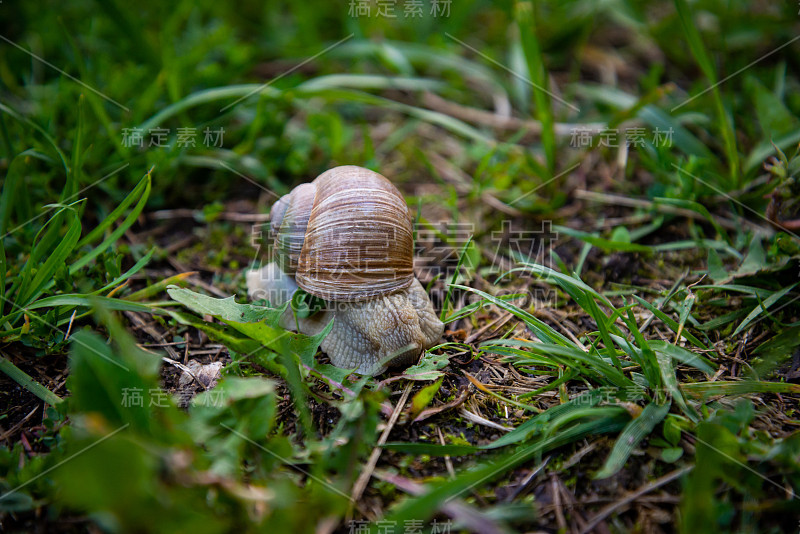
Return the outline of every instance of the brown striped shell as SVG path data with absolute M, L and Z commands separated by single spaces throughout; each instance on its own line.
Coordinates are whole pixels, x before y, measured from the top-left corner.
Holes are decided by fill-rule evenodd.
M 341 166 L 326 171 L 310 183 L 300 185 L 273 205 L 270 223 L 275 234 L 275 246 L 279 264 L 286 274 L 293 274 L 299 287 L 323 300 L 351 302 L 367 300 L 406 288 L 413 282 L 413 239 L 412 220 L 404 198 L 390 181 L 378 173 L 356 166 Z

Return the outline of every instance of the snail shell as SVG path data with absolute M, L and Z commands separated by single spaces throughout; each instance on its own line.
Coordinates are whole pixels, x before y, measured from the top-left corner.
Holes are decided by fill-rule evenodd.
M 334 365 L 370 375 L 380 374 L 389 366 L 411 365 L 417 361 L 422 351 L 435 345 L 441 337 L 444 325 L 437 317 L 427 294 L 413 273 L 413 242 L 412 219 L 403 197 L 390 181 L 379 174 L 360 167 L 344 166 L 330 169 L 310 183 L 301 185 L 275 203 L 271 212 L 271 228 L 275 235 L 276 260 L 272 263 L 246 274 L 250 298 L 267 298 L 274 305 L 279 306 L 290 300 L 298 287 L 326 301 L 329 306 L 309 317 L 294 317 L 289 308 L 281 320 L 285 328 L 296 326 L 303 334 L 314 335 L 320 332 L 334 319 L 332 328 L 320 345 Z
M 298 286 L 307 292 L 328 301 L 356 302 L 367 300 L 409 287 L 413 280 L 413 238 L 412 219 L 403 196 L 390 181 L 378 173 L 357 166 L 342 166 L 325 171 L 311 183 L 299 186 L 278 201 L 272 209 L 271 219 L 279 265 L 284 272 L 294 275 Z

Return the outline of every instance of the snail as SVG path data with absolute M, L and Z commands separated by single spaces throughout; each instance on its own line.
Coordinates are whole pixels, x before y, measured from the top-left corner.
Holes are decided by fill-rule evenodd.
M 435 313 L 430 299 L 413 272 L 413 241 L 412 218 L 402 195 L 388 179 L 378 173 L 356 166 L 339 166 L 322 173 L 313 182 L 301 184 L 274 204 L 270 213 L 270 229 L 274 237 L 275 260 L 262 268 L 248 271 L 245 276 L 250 299 L 266 298 L 274 306 L 282 305 L 291 299 L 298 287 L 325 302 L 323 309 L 307 317 L 294 317 L 290 308 L 282 318 L 282 326 L 296 329 L 307 335 L 317 335 L 333 319 L 333 327 L 320 345 L 335 366 L 374 376 L 385 371 L 387 367 L 406 366 L 416 363 L 423 351 L 435 345 L 442 335 L 444 326 Z

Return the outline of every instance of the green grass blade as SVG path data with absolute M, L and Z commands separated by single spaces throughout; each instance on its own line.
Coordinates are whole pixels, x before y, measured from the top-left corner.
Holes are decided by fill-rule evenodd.
M 104 286 L 97 290 L 92 292 L 92 294 L 99 294 L 104 292 L 121 284 L 145 267 L 149 262 L 157 248 L 152 248 L 150 251 L 133 265 L 130 269 Z
M 70 274 L 74 273 L 86 265 L 119 239 L 119 238 L 136 220 L 144 208 L 149 196 L 151 184 L 150 172 L 140 181 L 140 185 L 144 183 L 144 188 L 141 192 L 138 201 L 136 205 L 118 227 L 111 232 L 107 238 L 88 253 L 82 256 L 69 267 Z M 113 221 L 110 215 L 98 227 L 108 228 Z M 81 241 L 83 243 L 91 242 L 90 236 L 93 238 L 101 234 L 92 231 L 86 238 Z M 131 196 L 133 193 L 126 198 L 126 202 Z M 135 191 L 139 190 L 139 186 L 133 190 Z M 121 206 L 127 204 L 124 201 Z
M 606 239 L 590 233 L 558 225 L 554 225 L 552 230 L 574 237 L 605 251 L 636 252 L 648 255 L 653 254 L 653 248 L 649 246 L 632 243 L 625 241 L 617 241 Z
M 441 90 L 445 85 L 442 81 L 418 77 L 392 76 L 361 74 L 335 74 L 316 77 L 297 85 L 296 89 L 303 91 L 317 91 L 344 88 L 370 90 L 434 91 Z
M 741 187 L 742 178 L 739 172 L 740 165 L 733 125 L 723 103 L 717 82 L 717 78 L 713 63 L 703 43 L 700 35 L 693 21 L 691 12 L 685 0 L 675 0 L 675 5 L 683 27 L 690 48 L 701 69 L 709 82 L 723 139 L 724 147 L 728 161 L 729 170 L 733 188 Z
M 66 182 L 61 194 L 61 203 L 68 202 L 76 195 L 80 183 L 83 143 L 84 117 L 84 96 L 81 94 L 78 99 L 77 106 L 77 124 L 74 137 L 70 169 L 67 175 Z
M 694 421 L 698 420 L 697 412 L 687 404 L 682 392 L 679 387 L 679 384 L 676 376 L 672 358 L 666 352 L 653 349 L 656 351 L 656 357 L 658 362 L 663 384 L 666 389 L 671 395 L 673 400 L 690 419 Z
M 207 89 L 195 92 L 180 100 L 164 108 L 137 127 L 144 131 L 163 125 L 171 118 L 187 110 L 197 106 L 230 99 L 240 98 L 252 94 L 258 93 L 263 96 L 280 96 L 281 91 L 273 87 L 265 87 L 261 84 L 240 84 L 230 86 Z
M 610 335 L 607 323 L 609 319 L 599 308 L 590 294 L 586 293 L 584 301 L 588 304 L 587 312 L 591 315 L 598 327 L 601 338 L 611 358 L 614 365 L 617 369 L 621 370 L 621 364 L 616 354 L 616 350 L 615 345 Z
M 556 146 L 553 114 L 549 92 L 548 93 L 549 79 L 539 41 L 537 37 L 535 14 L 536 5 L 528 1 L 516 1 L 514 7 L 514 15 L 520 35 L 520 39 L 533 89 L 536 116 L 542 125 L 541 138 L 548 170 L 553 174 L 556 164 Z
M 565 403 L 553 407 L 532 417 L 511 431 L 489 444 L 480 447 L 486 449 L 492 449 L 502 447 L 530 439 L 545 432 L 547 428 L 548 423 L 580 408 L 594 407 L 603 399 L 605 392 L 600 389 L 593 389 L 584 392 Z
M 775 292 L 760 303 L 753 309 L 731 335 L 734 337 L 744 330 L 746 327 L 760 315 L 767 312 L 769 308 L 797 286 L 797 282 L 776 292 Z
M 28 310 L 32 310 L 45 308 L 62 306 L 77 307 L 92 307 L 94 302 L 102 305 L 109 310 L 144 312 L 154 314 L 166 314 L 164 311 L 146 304 L 132 302 L 115 298 L 103 297 L 94 295 L 72 294 L 63 294 L 40 299 L 25 307 Z
M 640 304 L 656 316 L 660 320 L 666 324 L 673 332 L 677 334 L 679 327 L 678 322 L 673 319 L 647 301 L 636 295 L 632 295 Z M 708 347 L 693 335 L 684 329 L 681 332 L 681 336 L 685 338 L 690 342 L 699 348 L 706 350 Z
M 23 307 L 27 305 L 42 293 L 47 286 L 53 283 L 53 276 L 57 270 L 65 264 L 68 257 L 76 247 L 82 230 L 80 221 L 73 210 L 63 210 L 54 216 L 54 219 L 65 213 L 67 218 L 67 231 L 54 251 L 49 254 L 43 265 L 39 266 L 29 285 L 20 288 L 18 304 Z M 34 257 L 33 251 L 30 257 Z
M 6 113 L 20 122 L 32 128 L 44 138 L 48 145 L 54 150 L 61 162 L 65 173 L 69 173 L 69 168 L 66 157 L 53 137 L 39 125 L 0 102 L 0 110 Z
M 736 320 L 742 319 L 751 312 L 747 309 L 739 309 L 716 317 L 697 327 L 703 331 L 713 331 L 719 329 L 725 325 Z M 682 335 L 686 335 L 685 331 Z
M 11 216 L 14 197 L 16 197 L 18 188 L 22 175 L 17 169 L 21 163 L 22 158 L 18 156 L 11 160 L 7 170 L 0 195 L 0 236 L 5 237 Z
M 506 89 L 494 70 L 479 62 L 470 60 L 462 55 L 445 51 L 440 48 L 418 43 L 385 39 L 375 41 L 365 40 L 352 40 L 328 52 L 331 57 L 346 58 L 372 59 L 385 56 L 390 48 L 392 53 L 402 55 L 408 62 L 421 67 L 438 71 L 447 71 L 479 81 L 487 85 L 492 93 L 507 97 Z
M 716 370 L 714 365 L 705 358 L 692 352 L 662 340 L 651 340 L 649 343 L 652 349 L 657 353 L 662 353 L 679 362 L 697 369 L 707 374 L 713 374 Z
M 613 409 L 585 422 L 581 422 L 533 444 L 521 447 L 517 450 L 493 460 L 462 471 L 454 479 L 435 486 L 421 496 L 408 499 L 397 507 L 385 520 L 397 524 L 410 520 L 426 520 L 436 512 L 443 503 L 468 491 L 479 487 L 515 467 L 533 459 L 544 452 L 593 434 L 603 434 L 617 431 L 623 428 L 628 418 L 627 412 L 623 408 L 609 407 Z
M 800 384 L 780 382 L 772 382 L 752 380 L 735 381 L 698 382 L 681 384 L 680 388 L 685 394 L 694 398 L 703 399 L 711 396 L 724 395 L 744 395 L 760 393 L 800 394 Z
M 0 317 L 4 316 L 3 315 L 3 310 L 5 302 L 6 279 L 6 275 L 8 267 L 7 264 L 5 251 L 4 240 L 0 237 Z
M 615 306 L 604 296 L 578 278 L 557 271 L 548 267 L 539 264 L 529 263 L 522 263 L 520 267 L 516 267 L 508 271 L 506 274 L 517 272 L 527 272 L 538 276 L 550 283 L 555 283 L 566 290 L 571 287 L 575 288 L 590 295 L 607 307 L 613 310 Z M 556 230 L 560 232 L 560 229 Z
M 603 466 L 595 475 L 594 479 L 602 479 L 612 476 L 621 470 L 634 450 L 642 440 L 649 435 L 653 430 L 665 417 L 669 411 L 670 403 L 659 405 L 650 402 L 642 411 L 640 415 L 628 423 L 620 434 Z
M 507 340 L 496 340 L 488 342 L 486 346 L 482 345 L 487 351 L 493 346 L 501 346 L 524 347 L 535 354 L 547 357 L 567 367 L 581 369 L 575 365 L 579 363 L 588 367 L 597 373 L 599 378 L 619 388 L 623 388 L 635 386 L 634 382 L 626 377 L 620 370 L 608 363 L 596 354 L 592 354 L 574 346 L 564 346 L 546 342 L 542 343 L 529 342 L 513 339 Z
M 446 325 L 455 321 L 472 315 L 482 308 L 483 306 L 487 305 L 487 299 L 482 299 L 479 301 L 471 303 L 455 311 L 449 316 L 442 320 Z M 496 298 L 505 301 L 510 301 L 524 298 L 525 294 L 512 294 L 508 295 L 503 295 Z
M 116 34 L 118 40 L 122 35 L 129 40 L 128 51 L 142 63 L 148 64 L 154 68 L 159 67 L 160 63 L 159 56 L 146 40 L 146 33 L 139 25 L 132 21 L 132 15 L 125 13 L 119 6 L 116 0 L 96 0 L 96 4 L 106 17 L 110 20 L 119 28 L 120 32 Z M 125 7 L 130 7 L 127 3 Z
M 447 290 L 446 296 L 442 306 L 442 310 L 440 316 L 440 320 L 444 322 L 445 315 L 448 307 L 454 285 L 457 279 L 461 266 L 466 255 L 467 249 L 472 241 L 473 236 L 471 234 L 470 236 L 464 245 L 462 249 L 452 278 Z
M 572 342 L 564 336 L 556 331 L 548 325 L 535 317 L 531 314 L 512 304 L 499 298 L 479 290 L 465 286 L 452 284 L 453 287 L 475 293 L 503 309 L 510 312 L 525 322 L 528 326 L 542 341 L 569 347 L 574 346 Z
M 136 200 L 141 198 L 145 191 L 149 191 L 151 179 L 149 171 L 138 183 L 136 186 L 114 210 L 106 216 L 104 220 L 89 232 L 78 244 L 78 248 L 82 247 L 95 241 L 101 237 L 105 232 Z
M 660 387 L 660 374 L 658 370 L 658 363 L 654 352 L 647 341 L 642 334 L 637 325 L 635 319 L 632 309 L 628 307 L 626 324 L 634 339 L 639 348 L 638 359 L 645 376 L 652 388 L 656 388 Z M 631 355 L 637 354 L 635 350 L 631 350 Z
M 725 240 L 729 245 L 731 243 L 731 239 L 725 231 L 704 205 L 697 202 L 685 199 L 681 199 L 661 197 L 655 197 L 653 200 L 655 204 L 663 204 L 675 206 L 696 212 L 703 216 L 714 228 L 718 235 L 725 239 Z
M 33 394 L 47 404 L 55 406 L 64 400 L 37 382 L 31 377 L 8 360 L 4 356 L 0 355 L 0 371 L 4 373 L 28 391 Z

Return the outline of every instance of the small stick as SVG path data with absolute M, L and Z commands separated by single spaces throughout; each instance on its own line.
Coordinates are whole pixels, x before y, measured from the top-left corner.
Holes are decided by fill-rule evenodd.
M 398 419 L 402 411 L 410 393 L 413 384 L 409 380 L 387 424 L 369 458 L 364 469 L 354 484 L 351 498 L 353 503 L 357 503 L 367 486 L 376 466 L 382 451 L 382 446 L 387 440 L 390 433 Z
M 566 520 L 563 513 L 563 509 L 561 499 L 561 493 L 558 484 L 558 480 L 556 474 L 552 472 L 551 477 L 551 491 L 553 498 L 553 502 L 556 519 L 560 532 L 565 532 L 567 528 Z
M 149 213 L 147 218 L 155 220 L 162 220 L 188 218 L 194 218 L 202 212 L 199 210 L 185 209 L 174 209 L 172 210 L 162 210 Z M 264 222 L 269 220 L 269 214 L 255 214 L 231 212 L 223 212 L 217 215 L 218 219 L 226 220 L 234 222 Z
M 451 478 L 455 478 L 455 473 L 453 465 L 451 459 L 449 455 L 445 455 L 444 460 L 449 474 L 450 474 Z M 437 426 L 436 428 L 439 440 L 441 445 L 445 446 L 445 443 L 441 429 Z
M 659 204 L 652 201 L 628 197 L 620 195 L 602 193 L 579 189 L 574 192 L 575 199 L 592 201 L 600 203 L 636 208 L 649 209 L 654 209 L 661 213 L 676 215 L 701 221 L 707 221 L 707 219 L 700 213 L 687 209 L 663 204 Z M 740 224 L 730 219 L 722 217 L 714 217 L 720 226 L 727 229 L 734 230 L 740 227 Z M 748 221 L 748 225 L 764 234 L 770 234 L 769 230 Z
M 77 312 L 77 308 L 76 310 L 74 310 L 71 316 L 67 331 L 64 340 L 66 341 L 68 340 L 70 335 L 73 322 Z
M 582 529 L 580 534 L 586 534 L 596 527 L 602 521 L 617 510 L 635 500 L 639 497 L 664 485 L 678 478 L 693 469 L 694 465 L 690 465 L 671 472 L 631 493 L 624 498 L 605 507 L 589 521 L 587 525 Z

